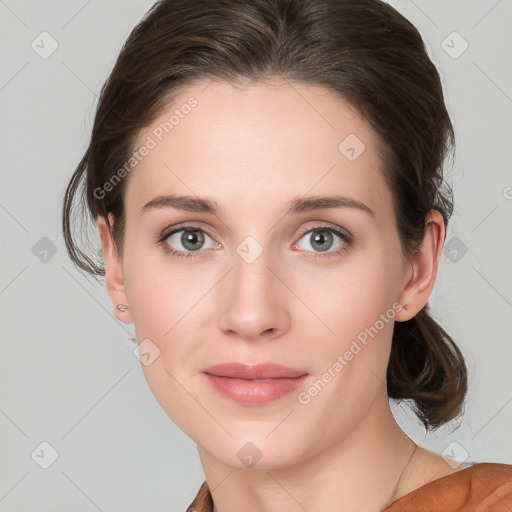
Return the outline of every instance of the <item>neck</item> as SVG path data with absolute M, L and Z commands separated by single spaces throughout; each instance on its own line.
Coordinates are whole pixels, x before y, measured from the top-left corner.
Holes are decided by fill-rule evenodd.
M 205 475 L 214 500 L 214 511 L 231 512 L 242 510 L 249 512 L 288 512 L 302 510 L 317 512 L 335 508 L 349 512 L 362 510 L 379 512 L 408 491 L 406 482 L 413 462 L 416 446 L 403 432 L 394 420 L 386 395 L 385 400 L 377 401 L 362 422 L 335 444 L 306 460 L 299 460 L 291 466 L 262 469 L 240 469 L 225 464 L 199 446 L 198 450 Z

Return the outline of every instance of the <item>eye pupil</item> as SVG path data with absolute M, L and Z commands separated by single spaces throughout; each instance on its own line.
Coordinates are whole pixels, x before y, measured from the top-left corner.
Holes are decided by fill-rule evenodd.
M 202 245 L 204 241 L 204 235 L 199 231 L 188 230 L 184 230 L 181 238 L 181 242 L 187 250 L 195 251 L 199 249 Z M 192 244 L 191 246 L 188 244 Z
M 318 230 L 312 232 L 312 238 L 313 240 L 312 245 L 320 251 L 325 251 L 329 249 L 332 244 L 333 240 L 333 236 L 331 232 L 327 230 Z M 319 248 L 317 244 L 321 244 Z M 325 248 L 321 246 L 327 245 Z M 327 239 L 327 244 L 325 243 Z M 324 235 L 327 234 L 327 236 Z

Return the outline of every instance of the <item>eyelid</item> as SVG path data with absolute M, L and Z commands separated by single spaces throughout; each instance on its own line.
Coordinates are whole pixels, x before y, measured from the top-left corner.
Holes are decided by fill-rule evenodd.
M 300 239 L 307 233 L 315 231 L 319 231 L 323 229 L 332 230 L 347 241 L 351 243 L 353 241 L 353 237 L 350 232 L 343 228 L 334 224 L 328 222 L 320 221 L 316 221 L 321 223 L 320 224 L 316 224 L 311 227 L 307 228 L 300 232 L 299 237 Z
M 166 240 L 170 236 L 175 233 L 184 230 L 188 230 L 201 231 L 207 234 L 209 237 L 213 239 L 212 235 L 208 231 L 208 230 L 196 224 L 188 223 L 181 224 L 175 225 L 167 229 L 167 228 L 163 230 L 161 235 L 158 236 L 158 242 L 162 242 Z

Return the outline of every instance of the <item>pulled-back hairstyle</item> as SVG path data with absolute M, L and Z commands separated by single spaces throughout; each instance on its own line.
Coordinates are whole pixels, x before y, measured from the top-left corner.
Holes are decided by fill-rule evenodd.
M 432 207 L 441 213 L 446 226 L 453 209 L 451 189 L 443 183 L 443 165 L 447 156 L 453 156 L 454 140 L 453 128 L 445 106 L 439 74 L 428 56 L 420 34 L 412 24 L 388 4 L 377 0 L 161 0 L 154 5 L 130 34 L 101 92 L 89 146 L 68 184 L 63 206 L 63 230 L 68 254 L 77 267 L 98 278 L 105 273 L 100 254 L 77 242 L 74 218 L 84 224 L 105 216 L 121 258 L 125 225 L 124 196 L 127 177 L 106 193 L 96 194 L 129 159 L 138 133 L 153 121 L 174 96 L 196 81 L 212 79 L 244 84 L 277 77 L 292 82 L 324 86 L 351 103 L 378 134 L 383 173 L 392 194 L 397 225 L 404 253 L 410 256 L 420 245 L 424 236 L 426 215 Z M 449 335 L 430 315 L 427 304 L 413 319 L 395 323 L 390 358 L 387 371 L 387 390 L 390 398 L 414 400 L 416 413 L 427 428 L 437 427 L 460 415 L 467 388 L 467 372 L 462 354 Z M 109 212 L 114 217 L 113 227 L 108 221 Z

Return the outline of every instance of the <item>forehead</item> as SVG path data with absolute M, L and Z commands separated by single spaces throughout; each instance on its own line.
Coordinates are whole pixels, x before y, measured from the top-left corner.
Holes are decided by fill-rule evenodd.
M 175 96 L 152 123 L 140 132 L 134 148 L 149 147 L 130 175 L 125 198 L 127 209 L 140 209 L 155 196 L 176 193 L 213 198 L 228 210 L 230 204 L 260 207 L 264 203 L 280 207 L 291 198 L 308 194 L 338 193 L 358 199 L 380 213 L 390 209 L 390 196 L 381 173 L 381 164 L 377 150 L 379 139 L 370 126 L 348 102 L 333 92 L 321 86 L 284 82 L 255 83 L 242 87 L 223 82 L 205 82 L 188 87 Z

